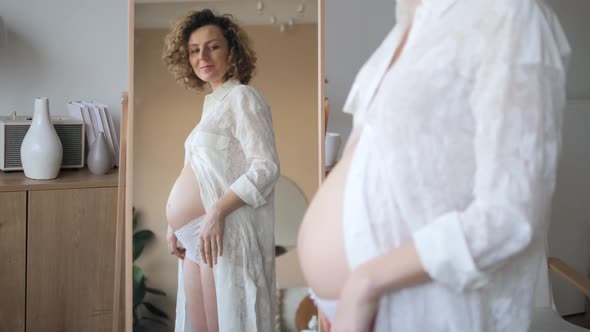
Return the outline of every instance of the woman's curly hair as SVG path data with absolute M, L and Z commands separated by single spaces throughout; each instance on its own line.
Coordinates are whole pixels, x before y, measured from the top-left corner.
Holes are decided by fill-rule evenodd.
M 165 45 L 162 59 L 177 81 L 186 88 L 201 91 L 207 83 L 196 76 L 189 60 L 188 42 L 192 33 L 203 26 L 214 25 L 220 28 L 228 44 L 229 52 L 229 67 L 225 79 L 235 78 L 243 84 L 247 84 L 254 74 L 257 60 L 255 53 L 251 47 L 249 38 L 246 34 L 234 21 L 230 14 L 216 15 L 209 9 L 198 11 L 192 11 L 178 20 L 165 39 Z

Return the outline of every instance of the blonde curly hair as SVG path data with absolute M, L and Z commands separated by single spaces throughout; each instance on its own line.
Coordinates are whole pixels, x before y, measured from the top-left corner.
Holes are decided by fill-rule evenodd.
M 188 89 L 194 89 L 201 92 L 207 83 L 196 75 L 189 61 L 188 41 L 192 33 L 203 26 L 212 25 L 219 27 L 228 44 L 229 52 L 229 68 L 224 79 L 234 78 L 247 85 L 255 73 L 257 57 L 250 44 L 250 40 L 246 34 L 234 21 L 231 14 L 217 15 L 208 9 L 198 11 L 192 11 L 177 20 L 172 29 L 165 38 L 165 45 L 162 57 L 163 61 L 178 83 Z

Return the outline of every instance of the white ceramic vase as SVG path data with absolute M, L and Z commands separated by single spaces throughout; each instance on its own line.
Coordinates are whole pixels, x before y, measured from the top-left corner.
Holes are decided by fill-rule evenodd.
M 32 179 L 44 180 L 56 178 L 61 167 L 63 155 L 63 148 L 60 140 L 51 121 L 49 110 L 49 105 L 48 98 L 44 97 L 35 98 L 35 107 L 32 122 L 23 140 L 21 147 L 21 160 L 25 176 Z
M 341 138 L 340 134 L 332 132 L 327 132 L 325 142 L 325 166 L 329 167 L 334 165 L 336 163 L 338 155 L 340 150 L 341 142 Z

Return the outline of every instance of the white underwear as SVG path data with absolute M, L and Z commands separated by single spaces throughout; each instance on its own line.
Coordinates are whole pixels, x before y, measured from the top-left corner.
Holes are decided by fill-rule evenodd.
M 331 325 L 335 317 L 337 307 L 339 300 L 328 300 L 319 298 L 313 291 L 310 287 L 309 292 L 311 298 L 317 306 L 319 311 L 325 316 Z
M 174 232 L 178 240 L 186 250 L 185 253 L 185 257 L 194 262 L 200 264 L 199 242 L 199 238 L 201 223 L 204 217 L 204 215 L 191 221 L 180 228 Z

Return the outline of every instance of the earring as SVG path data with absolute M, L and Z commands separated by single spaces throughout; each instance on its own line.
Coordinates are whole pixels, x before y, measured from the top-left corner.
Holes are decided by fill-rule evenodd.
M 228 78 L 232 78 L 235 74 L 236 72 L 236 68 L 235 64 L 232 63 L 229 68 L 227 73 L 228 77 Z

